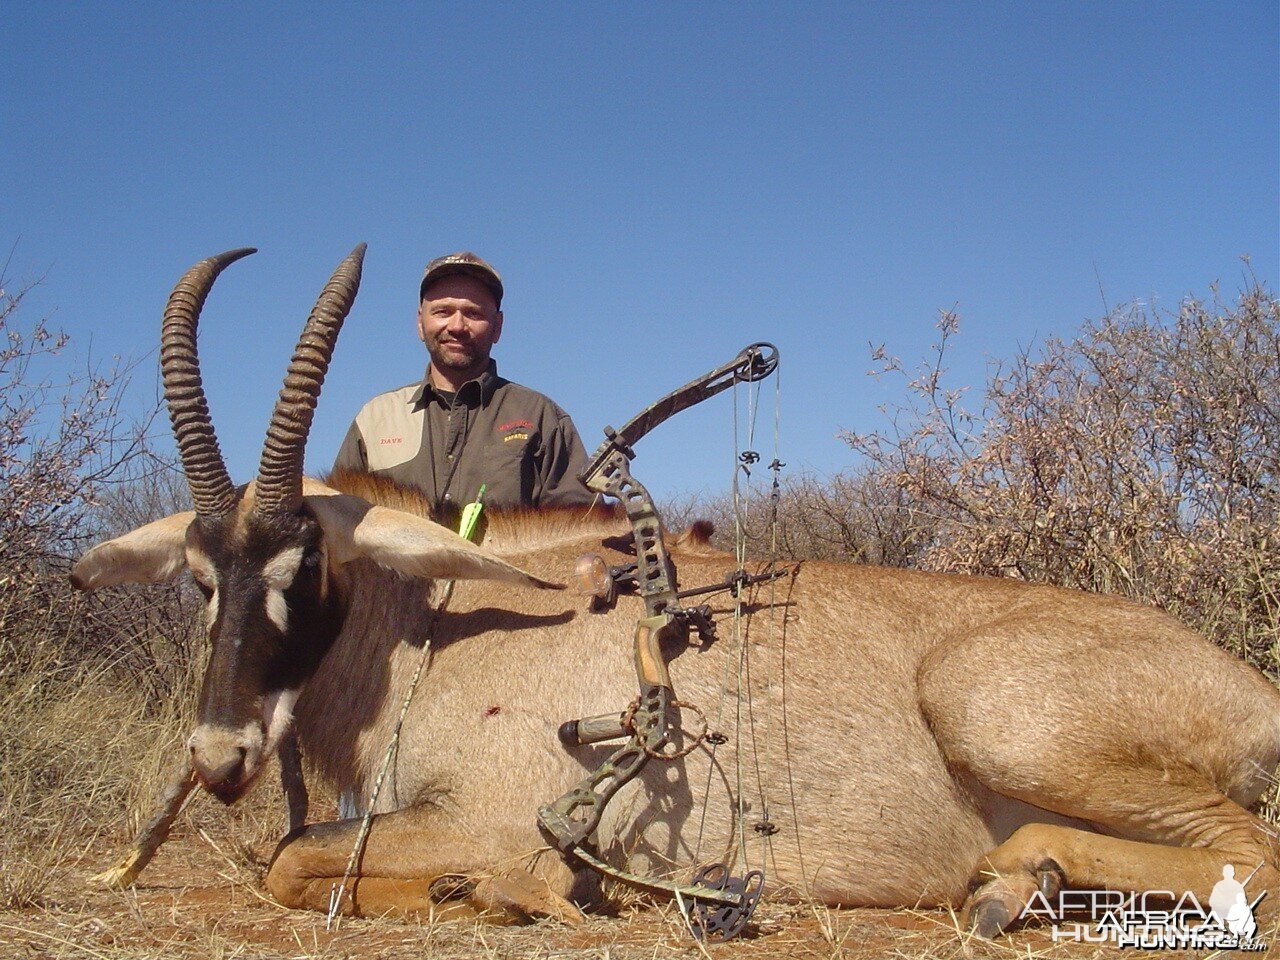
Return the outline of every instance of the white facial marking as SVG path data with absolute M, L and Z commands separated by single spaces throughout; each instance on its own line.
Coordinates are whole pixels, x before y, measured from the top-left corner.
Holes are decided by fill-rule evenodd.
M 298 546 L 288 548 L 282 551 L 264 565 L 262 574 L 267 587 L 279 590 L 285 589 L 292 583 L 296 576 L 303 556 L 303 548 Z
M 199 582 L 209 587 L 213 587 L 216 581 L 216 577 L 211 560 L 202 551 L 188 546 L 186 550 L 187 564 L 193 575 Z
M 211 631 L 217 618 L 219 597 L 219 591 L 215 588 L 210 597 L 207 606 L 207 613 L 206 617 L 207 625 L 207 629 Z
M 287 603 L 282 590 L 275 588 L 268 588 L 266 595 L 266 614 L 268 618 L 282 633 L 287 631 L 288 613 Z
M 287 689 L 269 693 L 263 700 L 263 723 L 266 730 L 266 742 L 263 753 L 269 753 L 276 749 L 282 736 L 289 728 L 292 722 L 292 710 L 300 692 L 295 689 Z

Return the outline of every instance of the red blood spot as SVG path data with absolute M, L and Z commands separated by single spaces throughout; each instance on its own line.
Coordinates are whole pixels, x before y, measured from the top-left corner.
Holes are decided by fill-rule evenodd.
M 497 705 L 494 705 L 487 708 L 484 712 L 484 717 L 492 717 L 497 715 L 500 711 L 501 707 Z

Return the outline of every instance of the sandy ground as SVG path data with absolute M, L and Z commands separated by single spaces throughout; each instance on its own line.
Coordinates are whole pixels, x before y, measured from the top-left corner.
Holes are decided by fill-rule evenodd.
M 19 958 L 223 958 L 440 958 L 544 958 L 548 960 L 651 960 L 656 957 L 723 958 L 846 958 L 897 957 L 978 958 L 1122 956 L 1120 951 L 1053 942 L 1044 928 L 1022 930 L 992 944 L 959 932 L 953 917 L 944 911 L 833 910 L 790 904 L 763 903 L 743 936 L 732 942 L 697 944 L 685 930 L 679 913 L 669 904 L 626 909 L 618 917 L 594 917 L 577 929 L 550 923 L 521 927 L 501 927 L 465 922 L 408 923 L 396 920 L 343 919 L 337 929 L 327 932 L 323 915 L 288 911 L 272 902 L 259 882 L 272 846 L 264 843 L 249 850 L 228 851 L 226 843 L 191 825 L 180 827 L 133 888 L 123 891 L 100 890 L 89 883 L 90 876 L 113 861 L 120 849 L 105 840 L 96 840 L 57 870 L 35 904 L 0 912 L 0 956 Z

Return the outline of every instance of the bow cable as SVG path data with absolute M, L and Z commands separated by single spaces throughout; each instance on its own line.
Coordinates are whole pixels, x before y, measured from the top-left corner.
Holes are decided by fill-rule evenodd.
M 736 841 L 730 840 L 745 869 L 751 868 L 747 831 L 747 773 L 744 767 L 744 698 L 746 711 L 745 725 L 751 745 L 757 794 L 760 801 L 760 818 L 752 827 L 762 838 L 760 866 L 765 867 L 772 851 L 771 836 L 778 828 L 769 817 L 769 805 L 756 731 L 756 713 L 752 690 L 750 638 L 750 620 L 744 625 L 744 583 L 739 581 L 734 591 L 732 647 L 727 653 L 716 714 L 716 729 L 721 729 L 731 677 L 735 685 L 734 723 L 735 729 L 734 778 L 736 798 L 734 806 Z M 752 490 L 751 466 L 761 461 L 759 453 L 754 450 L 761 395 L 759 386 L 746 385 L 746 426 L 745 449 L 739 444 L 743 434 L 737 383 L 733 386 L 733 466 L 731 498 L 734 521 L 734 546 L 739 578 L 745 575 L 749 541 L 764 539 L 762 532 L 752 532 L 747 514 L 756 496 Z M 775 380 L 773 455 L 769 468 L 773 475 L 767 522 L 769 548 L 766 569 L 772 569 L 777 560 L 777 531 L 780 469 L 784 466 L 778 456 L 780 437 L 780 380 Z M 718 743 L 713 738 L 694 855 L 695 863 L 700 859 Z M 773 723 L 773 672 L 767 660 L 764 669 L 765 685 L 764 747 L 769 748 Z M 776 583 L 770 577 L 770 613 L 767 645 L 771 652 L 775 635 Z

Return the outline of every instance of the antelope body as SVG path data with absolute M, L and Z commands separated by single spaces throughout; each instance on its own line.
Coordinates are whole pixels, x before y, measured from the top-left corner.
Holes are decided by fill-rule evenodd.
M 1244 877 L 1262 863 L 1250 894 L 1280 882 L 1268 832 L 1251 812 L 1280 758 L 1280 694 L 1266 678 L 1160 612 L 1117 599 L 1009 581 L 808 562 L 789 580 L 753 587 L 740 634 L 752 670 L 739 671 L 743 652 L 728 635 L 729 600 L 712 606 L 723 638 L 706 649 L 671 650 L 677 696 L 700 705 L 732 739 L 712 752 L 706 744 L 672 764 L 655 762 L 609 806 L 597 836 L 603 858 L 646 874 L 688 873 L 695 861 L 733 859 L 741 831 L 774 891 L 809 894 L 830 905 L 961 905 L 978 931 L 993 936 L 1012 922 L 1034 891 L 1072 887 L 1195 892 L 1203 903 L 1228 862 Z M 200 392 L 194 333 L 200 303 L 229 255 L 198 264 L 178 286 L 166 317 L 166 388 L 196 507 L 90 550 L 72 574 L 80 587 L 166 579 L 189 567 L 210 600 L 211 657 L 190 750 L 202 785 L 230 803 L 249 789 L 278 738 L 293 724 L 308 758 L 337 789 L 368 797 L 425 642 L 431 661 L 411 705 L 346 909 L 368 914 L 487 911 L 505 916 L 556 915 L 570 920 L 595 895 L 589 878 L 546 847 L 535 826 L 536 807 L 560 795 L 607 755 L 609 745 L 564 748 L 555 733 L 564 720 L 619 710 L 635 695 L 630 643 L 642 601 L 624 596 L 613 611 L 596 615 L 554 587 L 586 550 L 626 563 L 625 524 L 607 515 L 558 513 L 494 515 L 481 550 L 432 522 L 417 495 L 366 475 L 338 475 L 325 484 L 301 478 L 302 447 L 329 357 L 358 282 L 361 248 L 340 267 L 303 333 L 254 484 L 237 492 L 227 479 Z M 266 882 L 285 905 L 326 910 L 352 850 L 359 821 L 312 825 L 282 840 Z M 718 581 L 732 561 L 691 535 L 671 549 L 683 586 Z M 432 628 L 439 578 L 466 579 Z M 751 830 L 766 814 L 779 829 L 765 844 Z M 734 727 L 739 696 L 753 721 Z

